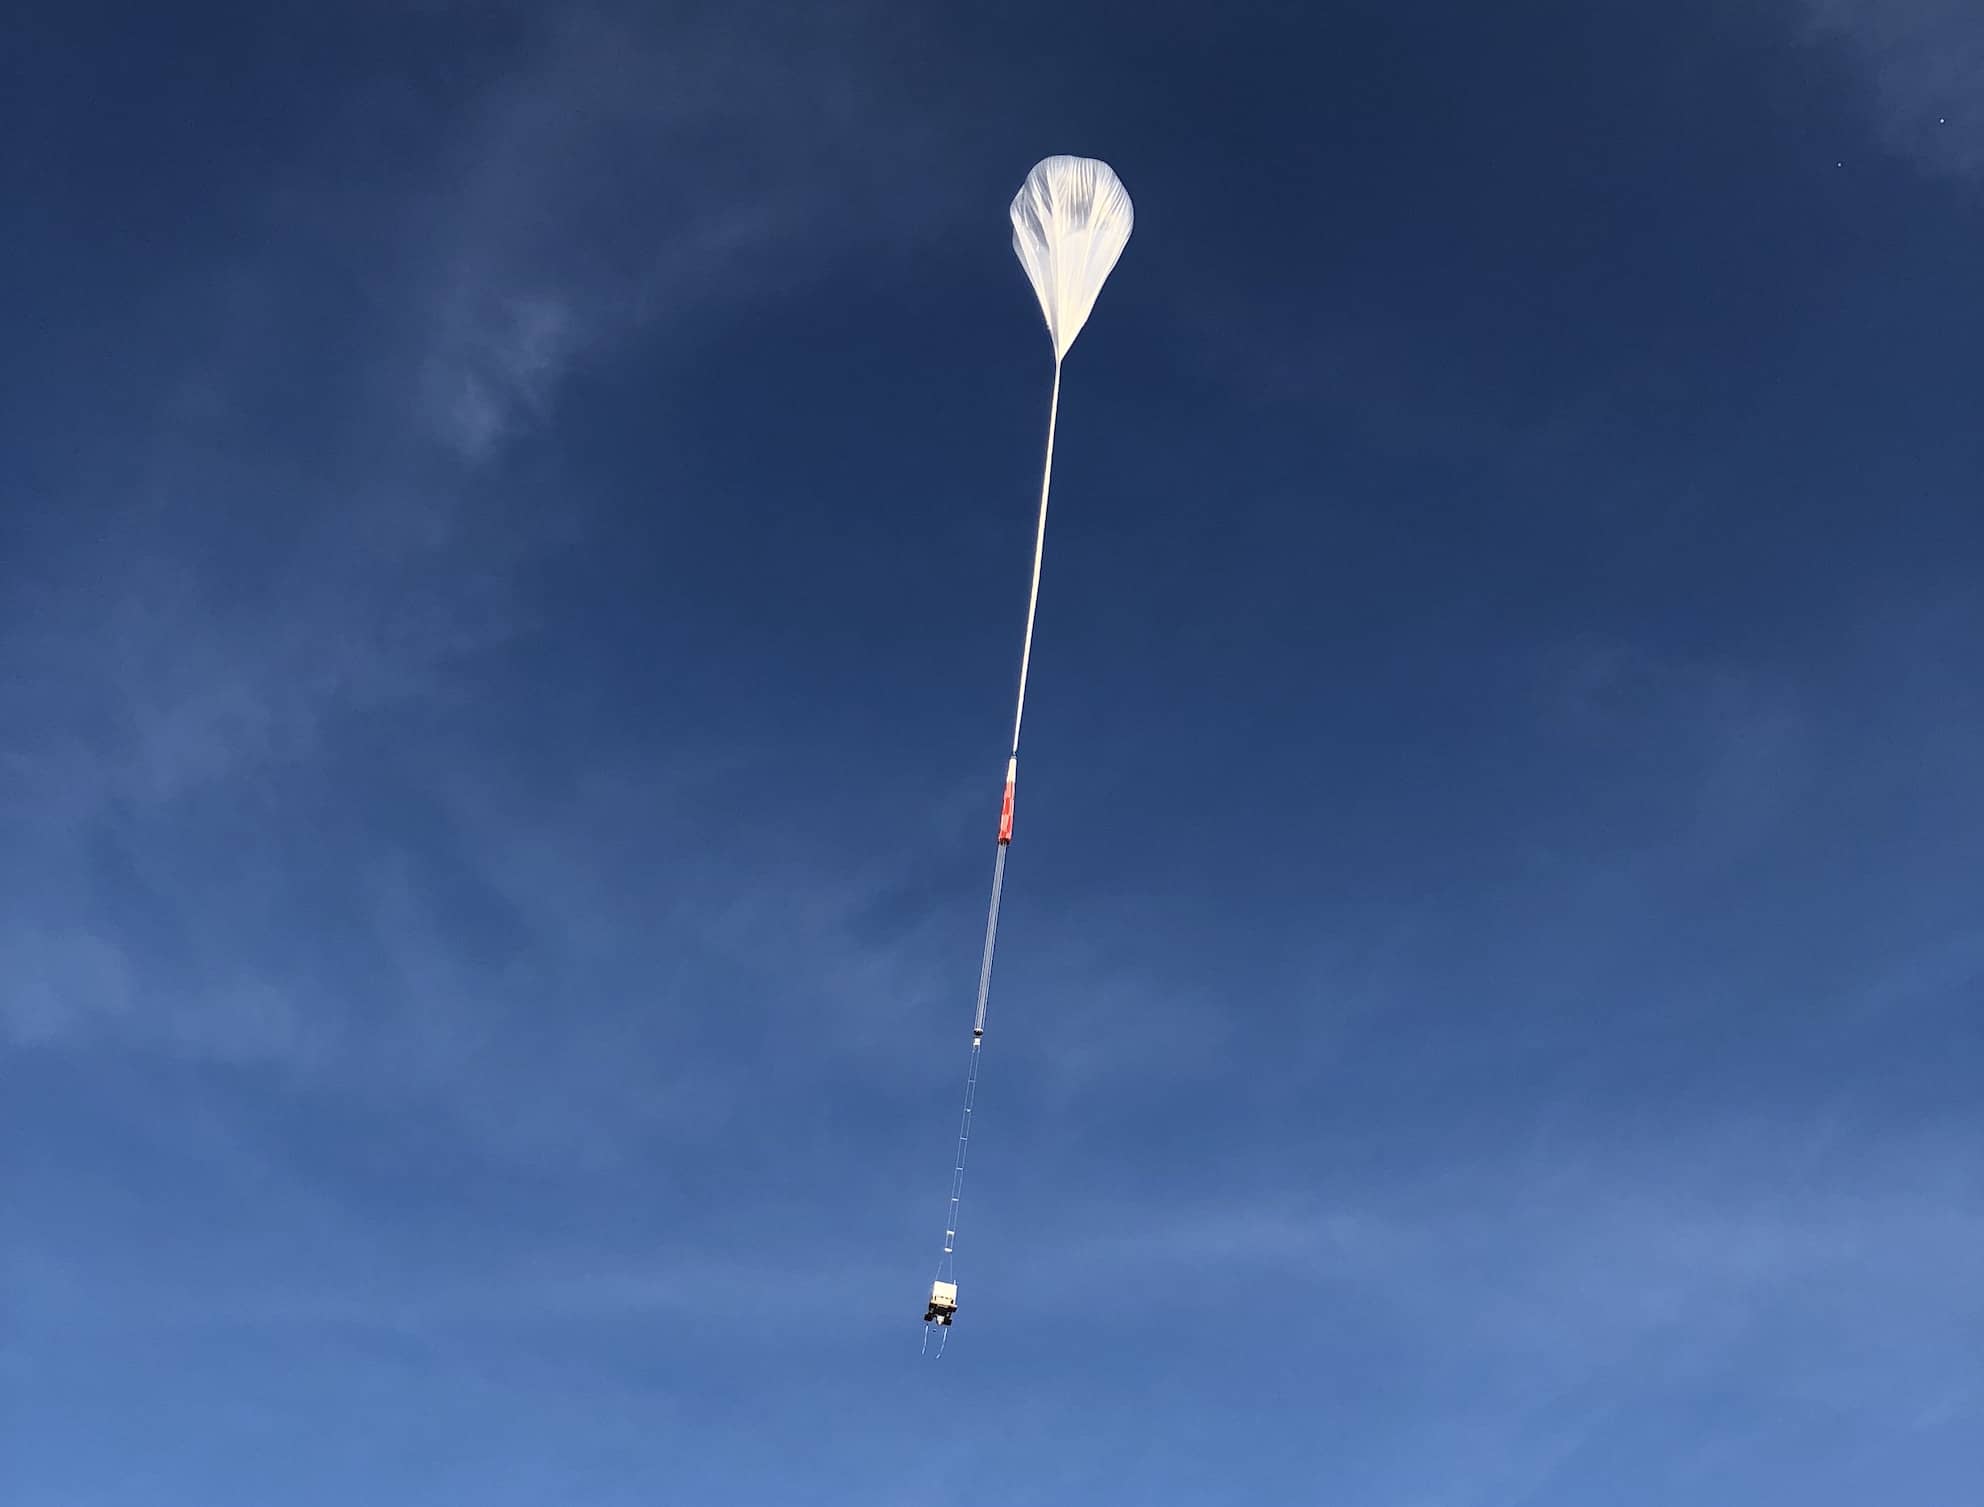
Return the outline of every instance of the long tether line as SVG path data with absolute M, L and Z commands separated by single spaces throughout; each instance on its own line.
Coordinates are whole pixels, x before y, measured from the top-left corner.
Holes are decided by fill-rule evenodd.
M 937 1276 L 938 1282 L 955 1281 L 955 1248 L 971 1122 L 981 1056 L 1008 847 L 1011 841 L 1019 745 L 1041 575 L 1061 380 L 1061 361 L 1055 363 L 1034 553 L 1011 748 L 1009 756 L 976 1002 L 954 1173 Z

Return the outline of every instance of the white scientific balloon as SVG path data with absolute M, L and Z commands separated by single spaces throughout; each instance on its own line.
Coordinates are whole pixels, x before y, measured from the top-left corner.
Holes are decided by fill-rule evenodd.
M 1099 160 L 1063 155 L 1048 157 L 1035 166 L 1012 203 L 1013 247 L 1037 294 L 1053 342 L 1057 366 L 1087 321 L 1100 289 L 1119 258 L 1133 228 L 1133 208 L 1127 192 L 1110 167 Z
M 1038 297 L 1054 347 L 1055 356 L 1033 561 L 1010 751 L 1008 757 L 955 1163 L 941 1257 L 924 1316 L 926 1353 L 931 1325 L 942 1333 L 936 1354 L 942 1356 L 957 1309 L 955 1242 L 996 943 L 1008 848 L 1012 838 L 1021 732 L 1039 596 L 1063 359 L 1090 315 L 1102 285 L 1120 257 L 1133 227 L 1131 199 L 1111 169 L 1099 160 L 1054 155 L 1036 164 L 1012 203 L 1013 245 Z

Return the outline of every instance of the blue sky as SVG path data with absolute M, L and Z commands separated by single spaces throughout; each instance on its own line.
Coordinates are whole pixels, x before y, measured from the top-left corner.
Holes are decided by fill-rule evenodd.
M 0 140 L 10 204 L 0 411 L 0 1493 L 12 1507 L 399 1503 L 990 1504 L 1969 1504 L 1984 1473 L 1983 760 L 1983 20 L 1937 0 L 1684 0 L 1670 5 L 699 6 L 70 7 L 17 25 Z M 917 1320 L 940 1236 L 1024 597 L 1050 357 L 1004 214 L 1031 163 L 1054 151 L 1107 158 L 1137 201 L 1137 231 L 1069 363 L 1019 814 L 960 1250 L 963 1311 L 943 1362 L 919 1360 Z

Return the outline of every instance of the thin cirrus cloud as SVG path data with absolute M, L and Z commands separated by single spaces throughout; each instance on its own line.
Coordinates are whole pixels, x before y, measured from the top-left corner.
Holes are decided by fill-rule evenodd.
M 1984 117 L 1977 105 L 1984 85 L 1984 19 L 1967 0 L 1805 0 L 1813 34 L 1843 46 L 1864 76 L 1883 141 L 1927 169 L 1974 181 L 1984 174 Z
M 887 26 L 861 8 L 837 9 L 833 24 L 774 6 L 754 29 L 731 10 L 666 34 L 581 11 L 560 18 L 541 54 L 491 91 L 441 160 L 446 184 L 435 211 L 410 216 L 422 328 L 417 403 L 436 433 L 468 461 L 486 461 L 512 432 L 545 417 L 562 378 L 589 353 L 603 353 L 635 330 L 677 330 L 753 292 L 789 285 L 832 247 L 927 229 L 959 207 L 929 180 L 912 193 L 884 193 L 884 185 L 904 176 L 934 178 L 954 119 L 924 119 L 915 132 L 893 132 L 875 106 Z

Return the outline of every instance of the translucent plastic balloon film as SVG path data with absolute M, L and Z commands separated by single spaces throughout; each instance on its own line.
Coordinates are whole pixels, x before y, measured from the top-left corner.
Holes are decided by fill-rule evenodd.
M 1034 167 L 1011 205 L 1014 249 L 1037 293 L 1059 363 L 1088 319 L 1100 290 L 1127 242 L 1133 225 L 1133 206 L 1121 182 L 1103 161 L 1073 156 L 1053 156 Z

